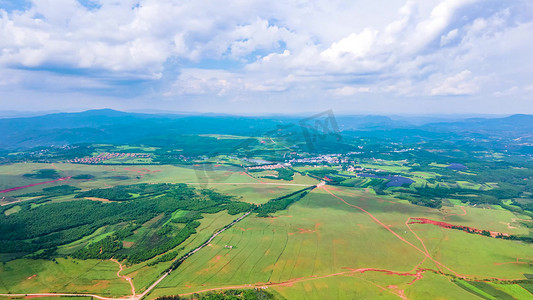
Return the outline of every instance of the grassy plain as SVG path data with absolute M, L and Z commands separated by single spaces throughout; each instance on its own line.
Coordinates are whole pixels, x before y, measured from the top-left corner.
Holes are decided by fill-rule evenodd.
M 417 298 L 422 297 L 440 298 L 444 294 L 448 298 L 476 299 L 473 295 L 451 282 L 453 272 L 479 279 L 498 277 L 502 279 L 519 279 L 532 267 L 528 264 L 499 264 L 519 257 L 524 259 L 530 256 L 532 247 L 527 244 L 490 238 L 426 224 L 411 224 L 412 232 L 405 223 L 409 217 L 424 217 L 440 220 L 451 218 L 453 213 L 463 213 L 459 208 L 445 211 L 420 207 L 350 189 L 327 187 L 333 193 L 352 205 L 358 206 L 368 212 L 384 225 L 379 224 L 368 214 L 341 201 L 322 190 L 317 189 L 285 211 L 276 213 L 273 218 L 249 217 L 213 241 L 211 247 L 206 247 L 188 260 L 160 284 L 151 294 L 150 298 L 168 294 L 185 294 L 217 288 L 269 286 L 290 299 L 311 299 L 365 297 L 397 298 L 404 294 Z M 514 216 L 507 211 L 493 210 L 482 222 L 490 219 L 494 225 L 504 221 L 512 221 Z M 468 224 L 478 224 L 476 220 L 485 211 L 480 208 L 468 208 L 466 215 L 460 218 Z M 416 271 L 419 267 L 434 270 L 422 272 L 416 281 Z M 432 274 L 441 270 L 448 275 Z M 429 258 L 425 256 L 424 245 L 428 250 Z M 394 231 L 396 235 L 389 231 L 383 225 Z M 405 276 L 394 275 L 395 271 Z M 367 268 L 372 270 L 360 271 Z
M 116 263 L 108 260 L 79 260 L 58 258 L 56 262 L 48 260 L 42 260 L 20 259 L 3 263 L 0 267 L 0 293 L 33 293 L 50 292 L 73 293 L 95 293 L 106 296 L 124 296 L 130 294 L 130 285 L 123 279 L 118 277 L 117 274 L 119 267 Z
M 377 196 L 373 190 L 326 186 L 327 190 L 317 188 L 287 210 L 275 213 L 272 218 L 259 218 L 253 214 L 214 239 L 211 244 L 189 258 L 149 294 L 150 299 L 165 295 L 193 293 L 218 288 L 268 287 L 291 299 L 358 298 L 427 298 L 472 299 L 477 297 L 452 281 L 453 276 L 465 276 L 469 279 L 522 279 L 524 273 L 533 273 L 531 266 L 533 249 L 531 244 L 491 238 L 427 224 L 406 224 L 409 217 L 422 217 L 454 224 L 518 235 L 528 234 L 529 230 L 519 222 L 520 216 L 507 210 L 465 205 L 451 198 L 448 205 L 438 209 L 416 206 L 389 196 Z M 9 196 L 41 191 L 47 187 L 68 184 L 84 190 L 136 183 L 188 183 L 200 188 L 212 188 L 220 192 L 236 196 L 243 201 L 261 204 L 319 181 L 296 173 L 292 181 L 256 178 L 233 166 L 212 164 L 175 166 L 169 165 L 139 165 L 133 166 L 55 164 L 19 164 L 2 167 L 2 175 L 10 180 L 1 183 L 5 189 L 46 180 L 26 179 L 22 175 L 42 168 L 56 168 L 64 177 L 85 174 L 95 176 L 89 180 L 72 179 L 5 193 Z M 106 296 L 130 295 L 130 286 L 124 279 L 117 277 L 118 265 L 108 260 L 78 260 L 58 258 L 57 261 L 19 259 L 0 265 L 0 293 L 71 292 L 88 292 Z M 204 215 L 197 232 L 173 250 L 180 256 L 193 249 L 209 238 L 211 234 L 236 218 L 224 212 Z M 131 277 L 138 293 L 142 292 L 170 266 L 170 260 L 150 266 L 159 256 L 145 262 L 127 267 L 120 274 Z M 121 226 L 104 226 L 89 236 L 58 248 L 58 253 L 65 255 L 113 233 Z M 125 240 L 130 243 L 149 237 L 158 221 L 153 218 Z M 518 286 L 493 284 L 496 289 L 519 298 L 527 291 Z M 405 171 L 405 166 L 399 162 L 367 165 L 392 171 Z M 415 174 L 416 185 L 420 186 L 435 174 Z M 71 195 L 57 197 L 52 201 L 75 201 Z M 460 182 L 461 186 L 475 189 L 482 187 Z M 181 216 L 184 212 L 179 210 L 172 213 L 172 218 Z M 4 214 L 16 213 L 16 205 Z M 418 273 L 419 268 L 429 269 Z

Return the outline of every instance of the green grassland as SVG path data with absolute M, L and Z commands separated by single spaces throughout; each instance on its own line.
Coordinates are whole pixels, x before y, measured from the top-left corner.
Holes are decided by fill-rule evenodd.
M 57 258 L 57 263 L 53 261 L 45 260 L 21 259 L 4 263 L 0 267 L 0 293 L 33 293 L 50 292 L 73 293 L 96 293 L 107 296 L 124 296 L 130 294 L 130 286 L 126 281 L 116 276 L 119 266 L 115 263 L 110 261 L 94 260 L 80 260 Z
M 149 300 L 164 295 L 187 294 L 218 288 L 237 288 L 266 287 L 289 299 L 360 298 L 397 298 L 402 295 L 415 299 L 423 298 L 474 299 L 484 293 L 522 297 L 528 292 L 515 284 L 499 284 L 496 279 L 524 279 L 523 273 L 532 273 L 532 245 L 517 241 L 502 240 L 426 224 L 405 225 L 409 217 L 422 217 L 454 224 L 518 235 L 529 235 L 530 231 L 521 220 L 529 218 L 515 212 L 489 205 L 472 206 L 453 198 L 447 198 L 443 207 L 439 209 L 415 205 L 396 197 L 397 191 L 406 190 L 416 192 L 418 188 L 461 188 L 475 191 L 490 190 L 492 186 L 464 180 L 428 182 L 439 177 L 437 172 L 416 172 L 411 175 L 403 161 L 374 161 L 364 166 L 400 173 L 416 181 L 410 187 L 389 188 L 385 194 L 378 195 L 371 178 L 348 178 L 342 183 L 352 187 L 326 186 L 329 191 L 345 200 L 349 205 L 321 189 L 315 189 L 286 210 L 275 212 L 270 218 L 262 218 L 252 214 L 214 239 L 209 245 L 187 259 L 149 294 Z M 84 200 L 75 197 L 75 193 L 121 185 L 148 183 L 186 183 L 197 188 L 208 188 L 223 194 L 233 195 L 235 201 L 260 204 L 318 183 L 316 179 L 296 173 L 290 182 L 263 178 L 232 165 L 214 162 L 189 165 L 87 165 L 63 163 L 47 164 L 14 164 L 1 166 L 1 173 L 8 181 L 0 183 L 5 189 L 49 180 L 24 177 L 41 169 L 55 169 L 61 177 L 90 175 L 90 179 L 70 179 L 5 193 L 9 197 L 35 193 L 47 193 L 47 188 L 68 185 L 81 189 L 70 194 L 50 196 L 45 203 L 28 196 L 17 198 L 31 203 L 31 209 L 42 205 Z M 33 293 L 40 292 L 93 293 L 105 296 L 124 296 L 130 294 L 130 285 L 116 275 L 119 265 L 109 260 L 63 258 L 93 243 L 101 242 L 128 227 L 128 221 L 101 226 L 90 234 L 58 247 L 56 252 L 60 257 L 53 260 L 23 258 L 4 262 L 0 268 L 0 293 Z M 178 257 L 194 249 L 205 241 L 216 231 L 237 218 L 224 211 L 203 214 L 196 231 L 182 243 L 145 261 L 129 264 L 125 259 L 122 274 L 132 278 L 137 294 L 143 291 L 172 265 L 172 259 L 161 259 L 166 255 Z M 179 232 L 186 225 L 174 221 L 187 215 L 187 210 L 178 209 L 155 215 L 143 223 L 121 242 L 125 250 L 153 245 L 161 228 L 168 227 L 173 232 Z M 23 204 L 6 206 L 3 216 L 20 214 Z M 485 285 L 468 285 L 472 279 L 494 281 Z M 464 275 L 468 280 L 462 285 L 453 280 Z M 313 171 L 313 167 L 297 167 L 297 171 Z M 418 268 L 425 269 L 417 280 L 415 274 Z M 144 196 L 132 193 L 132 200 Z M 513 206 L 508 199 L 502 203 Z M 430 258 L 423 252 L 426 247 Z M 353 206 L 366 210 L 370 215 Z
M 289 299 L 322 299 L 337 295 L 341 298 L 378 296 L 385 298 L 397 298 L 396 293 L 401 290 L 414 297 L 446 295 L 468 298 L 476 298 L 451 282 L 452 274 L 442 275 L 426 271 L 421 279 L 410 285 L 414 277 L 391 275 L 380 272 L 349 272 L 354 269 L 371 268 L 412 273 L 416 266 L 438 270 L 436 263 L 424 258 L 423 254 L 399 239 L 379 225 L 364 213 L 317 189 L 285 211 L 276 213 L 274 218 L 249 217 L 212 242 L 212 247 L 205 248 L 185 262 L 151 293 L 150 298 L 168 294 L 184 294 L 216 288 L 245 285 L 268 286 Z M 413 230 L 421 237 L 433 258 L 454 271 L 478 278 L 497 276 L 509 279 L 523 278 L 522 274 L 531 269 L 530 265 L 494 264 L 511 257 L 528 257 L 532 246 L 520 242 L 504 241 L 433 226 L 412 224 Z M 351 204 L 365 209 L 407 241 L 422 249 L 421 242 L 410 232 L 405 223 L 409 216 L 423 216 L 435 219 L 442 219 L 451 213 L 395 202 L 389 197 L 382 198 L 346 189 L 333 191 Z M 512 216 L 506 211 L 496 211 L 486 219 L 511 220 Z M 468 211 L 473 219 L 479 216 L 472 211 L 484 209 L 470 207 Z M 231 244 L 232 249 L 224 248 Z
M 176 251 L 178 256 L 182 255 L 195 248 L 203 242 L 208 239 L 211 234 L 233 220 L 234 216 L 231 216 L 224 212 L 206 215 L 203 219 L 200 220 L 201 224 L 197 229 L 198 233 L 193 235 L 177 247 L 168 252 Z M 170 266 L 171 262 L 162 262 L 151 266 L 150 263 L 156 261 L 158 257 L 145 262 L 127 267 L 124 270 L 121 274 L 125 275 L 132 278 L 137 292 L 142 292 L 159 277 L 162 272 L 166 270 Z

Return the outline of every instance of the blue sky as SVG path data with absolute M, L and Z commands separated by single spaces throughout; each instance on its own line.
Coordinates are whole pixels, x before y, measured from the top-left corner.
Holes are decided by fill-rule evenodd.
M 313 112 L 332 109 L 338 113 L 405 114 L 427 114 L 468 113 L 491 114 L 533 113 L 533 2 L 529 0 L 490 0 L 360 1 L 356 0 L 278 1 L 230 0 L 226 1 L 48 0 L 24 1 L 0 0 L 0 110 L 57 110 L 70 111 L 108 107 L 123 110 L 159 110 L 240 113 L 288 113 Z

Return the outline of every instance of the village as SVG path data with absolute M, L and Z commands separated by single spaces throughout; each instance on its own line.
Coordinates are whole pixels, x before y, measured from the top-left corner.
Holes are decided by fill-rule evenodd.
M 70 163 L 87 164 L 97 164 L 101 162 L 115 158 L 150 158 L 151 156 L 150 154 L 142 153 L 118 153 L 114 152 L 116 153 L 102 153 L 96 156 L 81 158 L 76 158 L 69 161 Z

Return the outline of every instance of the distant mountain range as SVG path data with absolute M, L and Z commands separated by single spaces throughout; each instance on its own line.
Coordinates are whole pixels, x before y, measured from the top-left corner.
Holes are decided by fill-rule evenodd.
M 103 109 L 72 113 L 56 113 L 39 116 L 0 119 L 0 149 L 25 149 L 38 146 L 63 145 L 88 142 L 93 143 L 139 143 L 155 139 L 173 139 L 185 134 L 212 134 L 261 135 L 265 132 L 289 124 L 298 124 L 302 117 L 280 116 L 249 117 L 222 115 L 157 114 L 129 113 L 108 109 Z M 533 115 L 513 115 L 508 117 L 498 118 L 470 118 L 459 120 L 442 121 L 420 125 L 420 118 L 416 117 L 412 123 L 408 117 L 394 119 L 386 116 L 337 116 L 336 121 L 340 130 L 347 132 L 367 131 L 412 130 L 442 133 L 473 133 L 487 135 L 505 134 L 517 138 L 531 139 L 533 132 Z

